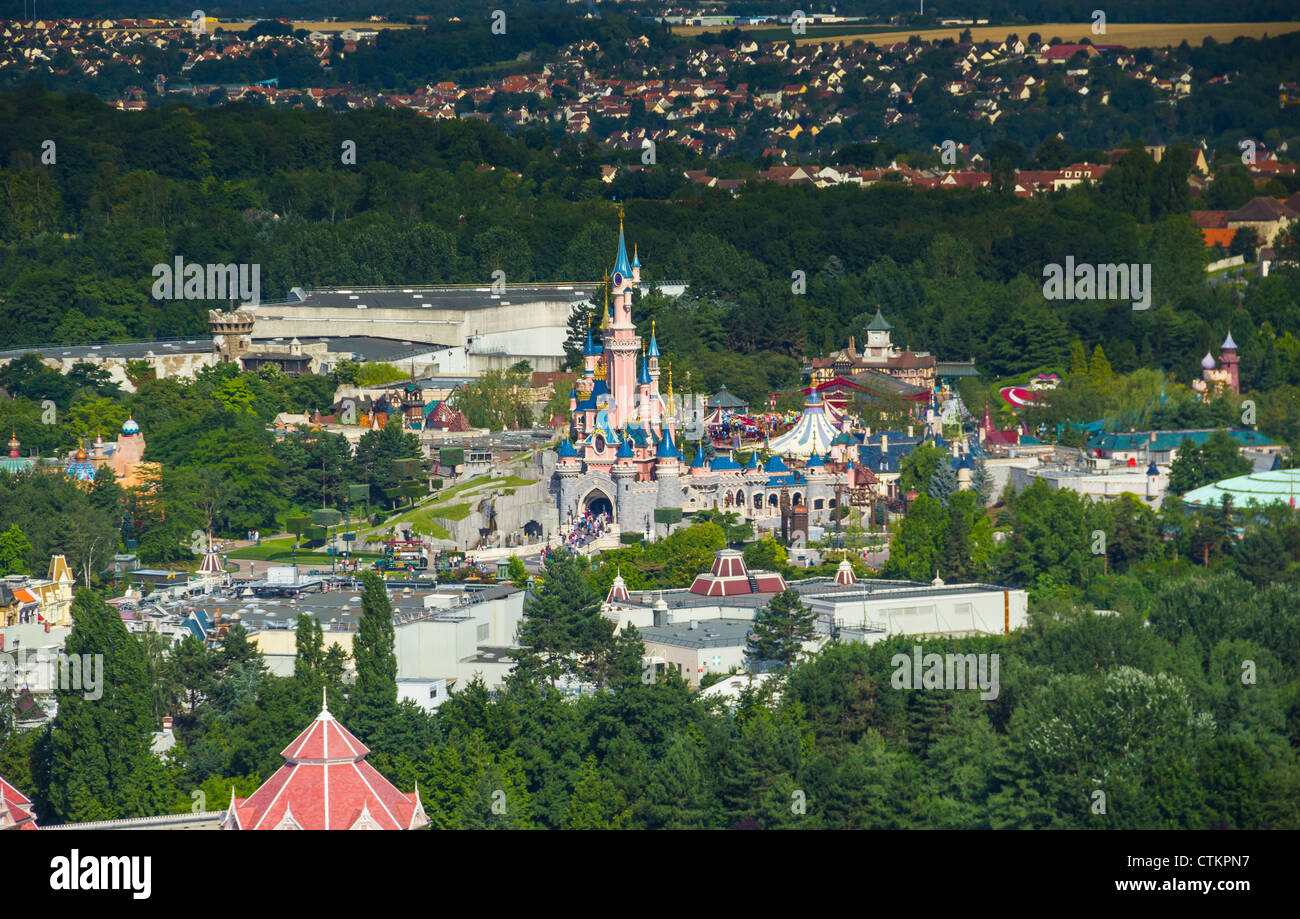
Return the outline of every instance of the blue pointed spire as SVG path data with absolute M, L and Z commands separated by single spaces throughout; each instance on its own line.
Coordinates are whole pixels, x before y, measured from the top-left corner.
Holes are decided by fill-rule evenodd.
M 655 324 L 652 319 L 652 331 L 648 353 L 650 357 L 659 357 L 660 355 L 659 349 L 657 343 L 657 339 L 655 331 Z
M 618 246 L 616 261 L 612 271 L 616 274 L 621 276 L 625 281 L 631 278 L 632 269 L 627 256 L 623 226 L 623 211 L 620 205 L 619 216 L 620 224 Z
M 637 251 L 637 248 L 634 244 L 634 250 L 633 259 L 631 265 L 632 268 L 640 268 L 639 255 Z
M 644 384 L 648 385 L 652 383 L 648 367 L 648 361 L 645 353 L 643 350 L 643 358 L 639 375 L 637 380 L 638 384 Z
M 603 349 L 595 344 L 592 336 L 590 324 L 588 324 L 586 335 L 586 340 L 584 348 L 584 356 L 595 356 L 600 355 Z

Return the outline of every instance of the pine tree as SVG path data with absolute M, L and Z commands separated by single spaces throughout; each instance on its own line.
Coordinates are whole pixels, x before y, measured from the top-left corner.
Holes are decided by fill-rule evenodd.
M 944 461 L 939 464 L 932 475 L 926 487 L 926 493 L 946 506 L 952 494 L 957 491 L 958 485 L 956 473 L 948 462 Z
M 649 829 L 705 829 L 711 801 L 709 774 L 698 746 L 688 735 L 679 734 L 673 737 L 661 758 L 656 762 L 638 807 L 640 817 Z
M 776 661 L 787 666 L 793 663 L 802 649 L 803 642 L 812 639 L 816 633 L 816 616 L 811 609 L 802 604 L 796 591 L 787 589 L 775 595 L 757 615 L 753 629 L 749 637 L 746 653 L 751 668 L 763 662 Z
M 993 495 L 995 484 L 994 480 L 982 456 L 974 460 L 971 482 L 971 487 L 978 497 L 982 506 L 987 506 Z
M 297 622 L 296 644 L 295 677 L 314 689 L 319 685 L 324 662 L 323 631 L 318 619 L 306 613 L 300 613 Z
M 1094 347 L 1088 367 L 1088 376 L 1090 383 L 1096 386 L 1104 385 L 1112 375 L 1112 369 L 1107 359 L 1100 343 Z
M 524 618 L 519 630 L 520 649 L 516 671 L 520 679 L 542 678 L 554 685 L 563 677 L 589 678 L 602 685 L 608 668 L 608 654 L 613 645 L 612 624 L 601 615 L 599 600 L 587 581 L 581 560 L 573 553 L 561 550 L 548 557 L 543 586 L 526 604 Z
M 603 775 L 594 755 L 589 755 L 580 767 L 576 783 L 562 825 L 563 829 L 588 830 L 622 829 L 626 826 L 630 817 L 630 811 L 623 795 L 608 776 Z
M 144 653 L 137 639 L 127 631 L 121 617 L 91 590 L 78 590 L 72 609 L 74 626 L 65 643 L 65 655 L 92 662 L 91 669 L 103 676 L 98 698 L 86 698 L 96 692 L 83 681 L 81 687 L 60 685 L 56 689 L 58 713 L 37 751 L 39 811 L 49 823 L 159 814 L 172 803 L 135 788 L 136 776 L 148 766 L 154 723 Z M 96 655 L 102 655 L 100 668 L 93 665 Z
M 353 653 L 356 664 L 356 681 L 349 700 L 348 726 L 363 740 L 376 737 L 386 723 L 397 712 L 397 666 L 394 645 L 395 639 L 391 606 L 385 585 L 376 572 L 368 571 L 361 575 L 363 585 L 361 618 L 353 645 Z
M 644 642 L 638 629 L 630 622 L 613 640 L 607 681 L 609 686 L 615 690 L 633 687 L 641 683 L 644 669 L 645 650 Z
M 590 327 L 594 336 L 598 334 L 596 329 L 600 321 L 599 309 L 594 302 L 584 302 L 574 306 L 568 319 L 566 339 L 563 345 L 566 357 L 565 369 L 579 373 L 582 369 L 587 332 Z M 601 295 L 601 291 L 597 291 L 597 296 Z
M 1082 340 L 1076 339 L 1070 344 L 1069 372 L 1072 381 L 1080 381 L 1087 377 L 1088 371 L 1088 361 Z

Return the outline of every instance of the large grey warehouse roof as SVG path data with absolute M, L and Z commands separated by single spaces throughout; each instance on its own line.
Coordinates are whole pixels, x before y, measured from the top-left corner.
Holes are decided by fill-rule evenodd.
M 325 342 L 331 354 L 353 354 L 356 361 L 395 362 L 452 346 L 439 344 L 363 336 L 297 336 L 302 345 Z M 294 336 L 281 337 L 266 339 L 259 338 L 254 340 L 254 345 L 263 346 L 274 342 L 277 346 L 287 346 Z
M 362 306 L 372 309 L 418 309 L 423 308 L 470 311 L 514 304 L 563 301 L 575 302 L 590 298 L 598 290 L 598 285 L 587 283 L 555 283 L 551 284 L 506 284 L 504 294 L 494 294 L 491 285 L 455 285 L 415 287 L 363 287 L 298 290 L 286 300 L 260 303 L 257 308 L 270 314 L 276 307 L 297 306 L 316 308 L 352 309 Z
M 209 353 L 212 349 L 212 338 L 199 337 L 191 339 L 158 340 L 87 345 L 41 345 L 0 351 L 0 360 L 16 358 L 30 352 L 35 352 L 48 359 L 84 358 L 88 357 L 126 359 L 143 359 L 151 351 L 156 355 L 196 353 Z

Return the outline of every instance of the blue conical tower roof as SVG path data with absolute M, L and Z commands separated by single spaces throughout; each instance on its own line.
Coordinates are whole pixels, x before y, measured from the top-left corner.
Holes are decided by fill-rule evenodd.
M 632 271 L 631 265 L 627 257 L 623 225 L 623 218 L 621 210 L 620 212 L 620 224 L 618 246 L 616 260 L 612 273 L 621 275 L 625 280 L 630 279 Z
M 594 343 L 590 325 L 588 325 L 586 335 L 586 341 L 584 347 L 584 356 L 596 356 L 602 353 L 602 348 Z
M 704 468 L 706 464 L 705 461 L 705 452 L 702 446 L 696 450 L 695 456 L 690 464 L 690 468 Z
M 648 365 L 648 359 L 643 351 L 643 358 L 640 371 L 637 379 L 638 384 L 651 384 L 652 382 L 649 372 Z
M 632 268 L 640 268 L 639 255 L 636 247 L 634 244 L 634 250 L 633 259 L 631 265 Z
M 659 349 L 657 343 L 657 338 L 655 332 L 654 322 L 652 320 L 652 332 L 649 345 L 649 356 L 654 357 L 659 357 L 660 355 Z

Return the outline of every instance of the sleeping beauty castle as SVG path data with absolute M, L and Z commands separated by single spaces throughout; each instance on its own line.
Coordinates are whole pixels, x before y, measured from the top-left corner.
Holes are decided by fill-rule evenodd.
M 588 327 L 582 373 L 569 397 L 572 416 L 570 436 L 559 446 L 555 480 L 561 522 L 579 519 L 586 513 L 605 514 L 625 532 L 649 531 L 656 508 L 675 508 L 687 513 L 708 508 L 736 511 L 747 519 L 810 515 L 815 523 L 847 498 L 847 489 L 872 487 L 876 482 L 871 470 L 853 464 L 851 447 L 858 442 L 847 433 L 847 423 L 813 391 L 796 428 L 767 445 L 774 455 L 761 465 L 755 451 L 743 465 L 721 450 L 708 459 L 702 445 L 689 463 L 674 441 L 681 424 L 669 368 L 665 394 L 660 392 L 661 357 L 653 326 L 648 343 L 638 334 L 632 318 L 633 290 L 640 284 L 641 265 L 636 251 L 628 259 L 621 214 L 616 260 L 608 276 L 598 335 Z M 781 456 L 802 459 L 801 469 L 792 469 Z

